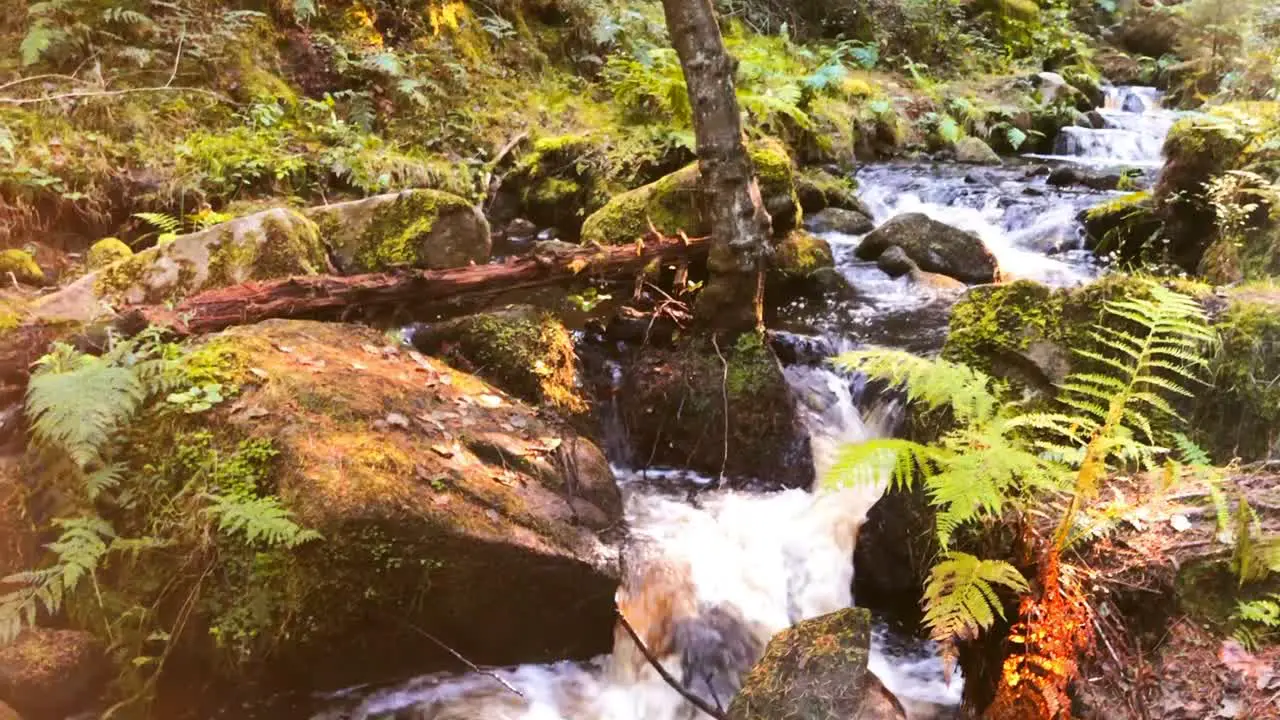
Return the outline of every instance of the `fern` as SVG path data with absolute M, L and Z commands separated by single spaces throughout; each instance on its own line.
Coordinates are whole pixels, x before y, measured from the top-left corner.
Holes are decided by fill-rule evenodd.
M 1018 593 L 1024 593 L 1029 589 L 1026 581 L 1018 570 L 1006 562 L 979 558 L 965 553 L 952 551 L 948 553 L 932 569 L 924 594 L 925 622 L 935 640 L 946 643 L 958 638 L 973 638 L 993 624 L 997 617 L 1004 618 L 1004 609 L 994 586 L 1004 587 Z
M 42 569 L 14 574 L 3 579 L 3 583 L 21 585 L 19 590 L 0 597 L 0 646 L 13 641 L 25 626 L 34 626 L 41 609 L 52 615 L 60 611 L 64 598 L 76 589 L 84 578 L 93 575 L 109 549 L 109 541 L 115 537 L 114 531 L 106 521 L 94 516 L 54 520 L 53 525 L 61 531 L 59 537 L 47 546 L 56 559 L 52 565 Z
M 1232 635 L 1249 651 L 1255 651 L 1264 638 L 1280 634 L 1280 593 L 1271 593 L 1267 597 L 1248 601 L 1239 601 L 1232 617 L 1238 624 Z
M 845 353 L 831 361 L 842 370 L 861 372 L 895 386 L 904 386 L 910 401 L 924 404 L 930 410 L 949 406 L 959 422 L 987 420 L 993 416 L 998 406 L 998 399 L 991 390 L 991 379 L 985 374 L 961 364 L 923 358 L 901 350 L 875 349 Z
M 35 443 L 62 451 L 82 469 L 99 458 L 102 449 L 134 414 L 147 393 L 147 387 L 131 369 L 110 365 L 102 359 L 80 353 L 68 345 L 57 343 L 51 353 L 38 361 L 27 390 L 26 409 Z
M 293 521 L 292 514 L 280 506 L 278 498 L 272 497 L 244 497 L 236 493 L 223 495 L 207 494 L 206 498 L 210 504 L 203 512 L 217 520 L 219 529 L 230 536 L 241 536 L 249 544 L 261 543 L 268 547 L 281 546 L 290 548 L 321 538 L 318 532 L 302 528 Z

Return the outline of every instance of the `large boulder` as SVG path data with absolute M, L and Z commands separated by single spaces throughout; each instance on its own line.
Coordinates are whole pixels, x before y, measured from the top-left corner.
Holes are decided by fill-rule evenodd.
M 954 143 L 953 151 L 957 162 L 969 164 L 994 165 L 1002 164 L 999 155 L 985 142 L 979 138 L 973 137 L 965 137 Z
M 0 701 L 28 717 L 64 717 L 85 709 L 97 700 L 97 695 L 111 675 L 104 647 L 92 634 L 70 630 L 34 629 L 26 631 L 13 643 L 0 648 Z
M 995 258 L 976 234 L 955 228 L 918 213 L 909 213 L 894 217 L 866 236 L 857 249 L 857 256 L 866 260 L 874 260 L 890 247 L 899 246 L 921 270 L 945 275 L 969 283 L 991 283 L 997 276 L 998 266 Z
M 125 304 L 159 304 L 178 301 L 204 290 L 258 280 L 319 273 L 328 270 L 329 264 L 316 224 L 295 211 L 277 208 L 234 219 L 191 234 L 183 235 L 164 245 L 151 248 L 86 275 L 57 292 L 44 297 L 32 304 L 31 311 L 37 318 L 86 322 L 111 313 L 113 307 Z
M 1081 218 L 1086 233 L 1085 247 L 1100 256 L 1107 256 L 1127 264 L 1145 261 L 1166 261 L 1165 245 L 1158 242 L 1163 230 L 1163 224 L 1156 213 L 1153 199 L 1149 191 L 1141 191 L 1110 200 L 1085 211 Z
M 644 237 L 649 231 L 651 222 L 658 231 L 672 236 L 682 231 L 693 237 L 710 234 L 699 186 L 699 171 L 695 162 L 654 182 L 616 196 L 582 223 L 581 242 L 607 245 L 629 243 Z M 775 234 L 784 234 L 798 225 L 802 214 L 796 194 L 792 162 L 785 148 L 774 139 L 754 142 L 748 148 L 755 170 L 764 206 L 771 216 Z
M 621 496 L 604 453 L 565 424 L 471 375 L 389 341 L 382 331 L 347 324 L 273 320 L 212 335 L 186 355 L 184 374 L 199 387 L 216 379 L 227 401 L 188 414 L 150 405 L 139 417 L 123 461 L 161 488 L 190 482 L 193 467 L 217 467 L 231 487 L 247 486 L 273 494 L 299 525 L 321 535 L 304 544 L 261 551 L 215 533 L 216 560 L 173 656 L 175 663 L 219 687 L 244 693 L 329 688 L 421 671 L 457 670 L 457 658 L 425 637 L 427 633 L 476 663 L 497 665 L 593 657 L 610 648 L 619 565 L 614 540 L 623 525 Z M 149 608 L 167 576 L 190 579 L 155 554 L 112 589 Z M 160 623 L 171 623 L 180 603 L 160 606 Z M 149 519 L 130 516 L 120 522 L 130 528 Z M 190 690 L 179 685 L 160 689 L 170 695 Z
M 414 326 L 411 336 L 411 343 L 422 352 L 442 357 L 456 367 L 477 374 L 523 400 L 544 405 L 568 414 L 582 413 L 587 408 L 576 382 L 576 358 L 572 335 L 553 314 L 526 305 L 519 305 L 437 323 Z
M 491 245 L 488 223 L 481 212 L 464 198 L 443 191 L 427 189 L 412 189 L 352 201 L 310 208 L 303 213 L 319 226 L 321 238 L 330 251 L 338 270 L 346 274 L 383 271 L 396 267 L 443 269 L 487 262 Z
M 872 617 L 866 609 L 850 608 L 801 622 L 775 636 L 769 643 L 763 656 L 748 674 L 728 710 L 728 720 L 777 720 L 783 718 L 838 720 L 905 720 L 905 709 L 868 668 Z
M 706 474 L 755 479 L 795 487 L 808 487 L 815 473 L 808 438 L 796 420 L 791 392 L 775 354 L 755 335 L 748 332 L 732 343 L 720 341 L 717 347 L 705 339 L 689 339 L 670 349 L 646 348 L 637 352 L 623 364 L 623 380 L 617 398 L 633 461 L 639 465 L 688 467 Z

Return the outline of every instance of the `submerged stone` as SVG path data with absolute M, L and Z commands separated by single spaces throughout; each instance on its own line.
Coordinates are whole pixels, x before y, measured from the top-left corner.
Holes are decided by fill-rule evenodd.
M 870 612 L 860 608 L 851 608 L 801 622 L 775 636 L 769 643 L 763 656 L 751 670 L 727 711 L 729 720 L 778 720 L 784 718 L 811 720 L 892 720 L 906 717 L 904 709 L 868 668 L 871 627 Z

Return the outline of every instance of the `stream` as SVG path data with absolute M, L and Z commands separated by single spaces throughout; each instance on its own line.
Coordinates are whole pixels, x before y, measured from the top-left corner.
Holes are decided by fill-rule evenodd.
M 664 665 L 710 704 L 726 705 L 768 637 L 796 622 L 852 605 L 853 549 L 857 526 L 882 492 L 880 488 L 769 492 L 710 489 L 715 480 L 676 469 L 643 472 L 617 467 L 631 533 L 625 552 L 626 575 L 618 600 L 632 612 L 663 608 L 675 615 Z M 1142 168 L 1140 184 L 1150 183 L 1160 163 L 1160 147 L 1175 115 L 1159 108 L 1159 95 L 1151 88 L 1108 88 L 1103 129 L 1067 128 L 1056 142 L 1056 155 L 1028 158 L 993 167 L 932 163 L 867 164 L 857 174 L 862 196 L 878 224 L 902 212 L 919 212 L 980 235 L 997 258 L 1004 278 L 1027 278 L 1062 287 L 1086 282 L 1104 270 L 1083 248 L 1078 213 L 1119 193 L 1048 185 L 1047 168 L 1073 163 L 1087 168 Z M 773 330 L 794 352 L 783 353 L 801 420 L 810 431 L 819 478 L 839 444 L 893 434 L 903 412 L 892 398 L 869 391 L 861 378 L 839 375 L 822 362 L 823 356 L 872 343 L 927 353 L 940 349 L 956 293 L 916 286 L 907 278 L 892 279 L 854 255 L 859 237 L 826 233 L 840 270 L 855 288 L 853 296 L 837 304 L 799 300 L 781 309 Z M 676 695 L 640 657 L 627 637 L 619 635 L 614 653 L 591 661 L 522 666 L 489 674 L 431 675 L 383 689 L 358 688 L 328 696 L 316 720 L 691 720 L 702 715 Z M 955 717 L 964 681 L 957 673 L 945 683 L 940 661 L 930 644 L 878 627 L 874 635 L 870 668 L 903 703 L 912 719 Z M 689 485 L 708 487 L 690 501 Z

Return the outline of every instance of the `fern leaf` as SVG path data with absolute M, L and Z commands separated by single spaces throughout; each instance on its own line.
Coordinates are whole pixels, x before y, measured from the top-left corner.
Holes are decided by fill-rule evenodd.
M 292 520 L 292 513 L 283 508 L 276 497 L 257 497 L 247 498 L 232 494 L 226 495 L 206 494 L 206 499 L 211 503 L 203 512 L 217 520 L 219 529 L 230 536 L 240 536 L 250 545 L 260 541 L 268 547 L 281 546 L 291 548 L 320 538 L 319 533 L 299 526 Z
M 87 500 L 94 501 L 104 492 L 118 487 L 123 479 L 125 465 L 118 463 L 111 463 L 85 475 L 83 481 Z
M 829 487 L 846 487 L 860 485 L 876 485 L 888 479 L 891 487 L 910 490 L 918 473 L 927 474 L 936 451 L 926 446 L 906 440 L 886 438 L 842 446 L 824 480 L 824 484 Z
M 943 560 L 934 566 L 924 590 L 924 621 L 933 639 L 940 642 L 949 642 L 958 638 L 971 638 L 992 625 L 997 617 L 1004 617 L 1004 610 L 993 585 L 998 585 L 1020 593 L 1028 591 L 1027 582 L 1016 568 L 1006 562 L 980 559 L 972 555 L 953 551 L 945 555 Z
M 933 360 L 919 357 L 905 351 L 882 349 L 872 349 L 845 353 L 832 360 L 836 366 L 848 371 L 860 371 L 874 378 L 885 380 L 894 386 L 904 386 L 911 401 L 923 403 L 929 409 L 950 405 L 959 421 L 985 421 L 993 416 L 999 401 L 990 389 L 990 377 L 967 366 L 942 360 Z
M 41 444 L 62 450 L 79 466 L 84 467 L 99 457 L 100 451 L 135 412 L 146 394 L 146 387 L 130 369 L 110 366 L 101 359 L 81 354 L 69 346 L 58 343 L 50 354 L 38 362 L 27 389 L 26 410 L 34 440 Z

